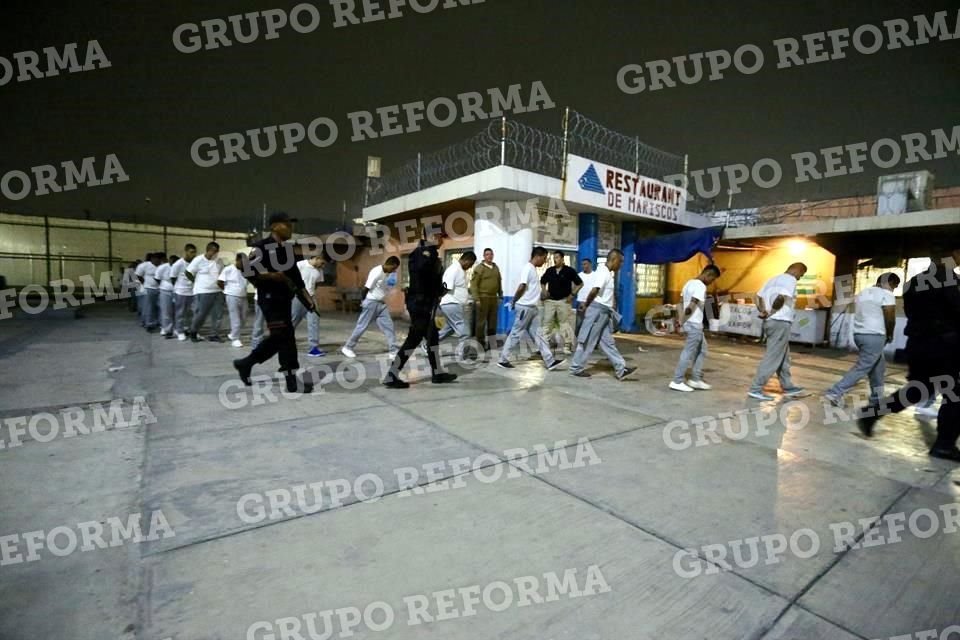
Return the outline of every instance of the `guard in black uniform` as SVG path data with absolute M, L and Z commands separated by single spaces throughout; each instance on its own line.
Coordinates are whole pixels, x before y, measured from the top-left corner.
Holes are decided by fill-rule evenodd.
M 439 258 L 438 247 L 440 240 L 437 234 L 432 234 L 429 238 L 425 235 L 409 259 L 410 283 L 405 300 L 410 316 L 411 323 L 409 332 L 382 384 L 391 388 L 408 388 L 410 384 L 400 379 L 400 372 L 416 348 L 426 338 L 428 349 L 428 357 L 432 373 L 432 382 L 437 384 L 453 382 L 458 376 L 440 371 L 438 344 L 438 332 L 435 322 L 435 313 L 437 305 L 445 290 L 442 280 L 443 266 Z
M 275 355 L 279 356 L 280 370 L 285 373 L 287 391 L 295 393 L 298 389 L 298 380 L 295 374 L 299 367 L 294 328 L 291 315 L 291 302 L 297 297 L 310 312 L 315 312 L 314 302 L 305 290 L 305 284 L 297 265 L 298 258 L 293 244 L 288 243 L 296 220 L 291 218 L 285 213 L 275 213 L 269 219 L 271 235 L 252 243 L 252 252 L 243 262 L 243 274 L 257 289 L 259 306 L 264 316 L 270 335 L 257 345 L 248 357 L 232 361 L 245 385 L 251 385 L 250 376 L 254 365 L 264 363 Z M 309 393 L 314 388 L 312 383 L 304 381 L 302 392 Z
M 941 391 L 942 401 L 937 422 L 937 438 L 929 453 L 934 457 L 960 462 L 960 452 L 956 445 L 960 430 L 960 403 L 957 395 L 960 390 L 960 289 L 957 275 L 951 271 L 960 260 L 960 249 L 954 249 L 950 258 L 932 262 L 928 270 L 910 279 L 904 289 L 903 300 L 907 323 L 905 330 L 907 338 L 908 385 L 878 403 L 874 401 L 864 408 L 864 415 L 858 419 L 858 427 L 865 436 L 870 437 L 875 423 L 884 414 L 890 412 L 897 413 L 908 407 L 919 403 Z

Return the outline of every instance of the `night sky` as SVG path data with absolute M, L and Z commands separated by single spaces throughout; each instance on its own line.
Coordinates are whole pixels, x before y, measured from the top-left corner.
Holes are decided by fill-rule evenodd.
M 112 64 L 110 68 L 0 85 L 0 173 L 81 158 L 116 153 L 131 181 L 12 201 L 0 195 L 0 211 L 92 218 L 247 230 L 262 208 L 288 210 L 305 220 L 302 231 L 323 232 L 340 223 L 342 200 L 349 202 L 348 218 L 357 217 L 367 155 L 383 156 L 385 172 L 417 154 L 464 140 L 485 126 L 476 122 L 436 129 L 424 120 L 421 132 L 351 143 L 348 112 L 521 84 L 525 98 L 532 82 L 542 80 L 557 108 L 515 117 L 522 122 L 560 134 L 563 107 L 570 106 L 604 124 L 666 150 L 690 156 L 691 169 L 774 157 L 784 166 L 787 179 L 776 190 L 751 190 L 734 198 L 734 205 L 874 193 L 877 175 L 927 168 L 936 174 L 937 186 L 960 185 L 960 159 L 956 154 L 928 163 L 881 170 L 869 164 L 863 174 L 796 185 L 790 153 L 960 125 L 960 39 L 863 55 L 848 47 L 846 59 L 777 70 L 774 39 L 823 31 L 948 10 L 948 29 L 955 31 L 959 2 L 774 2 L 682 2 L 619 0 L 498 0 L 421 15 L 407 8 L 401 18 L 333 29 L 334 12 L 326 0 L 318 1 L 320 27 L 304 35 L 286 27 L 277 38 L 186 55 L 173 48 L 172 33 L 182 23 L 297 5 L 283 0 L 121 1 L 74 2 L 61 9 L 49 3 L 5 0 L 0 11 L 0 57 L 16 53 L 78 42 L 82 62 L 87 40 L 97 40 Z M 196 138 L 291 122 L 307 123 L 319 116 L 331 117 L 341 127 L 337 143 L 323 150 L 303 142 L 300 152 L 203 169 L 190 160 L 190 146 Z M 616 73 L 624 65 L 717 49 L 734 50 L 746 42 L 758 45 L 767 57 L 762 71 L 748 77 L 730 69 L 722 80 L 629 95 L 618 90 Z

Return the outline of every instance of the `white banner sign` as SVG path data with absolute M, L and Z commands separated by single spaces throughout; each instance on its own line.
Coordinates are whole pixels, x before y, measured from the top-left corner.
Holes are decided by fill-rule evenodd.
M 687 193 L 684 189 L 658 180 L 647 178 L 625 170 L 570 154 L 567 161 L 567 176 L 564 199 L 568 201 L 586 205 L 599 209 L 612 210 L 628 215 L 693 226 L 701 226 L 691 223 L 686 214 Z

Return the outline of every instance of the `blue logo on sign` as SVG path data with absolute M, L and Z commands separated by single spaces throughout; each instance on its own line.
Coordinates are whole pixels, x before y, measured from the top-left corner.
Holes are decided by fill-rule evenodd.
M 581 188 L 586 191 L 595 192 L 601 194 L 605 194 L 605 191 L 593 164 L 592 163 L 578 181 Z

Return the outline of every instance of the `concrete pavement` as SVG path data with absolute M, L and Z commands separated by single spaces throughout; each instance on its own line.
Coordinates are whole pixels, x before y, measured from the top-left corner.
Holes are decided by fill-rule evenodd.
M 321 323 L 321 342 L 329 356 L 300 362 L 331 381 L 310 397 L 285 398 L 267 377 L 257 392 L 236 386 L 229 361 L 245 351 L 222 344 L 180 342 L 146 334 L 119 304 L 86 308 L 84 316 L 20 317 L 0 323 L 0 416 L 6 449 L 0 451 L 0 537 L 0 553 L 28 555 L 24 534 L 139 513 L 144 526 L 159 511 L 173 534 L 58 556 L 42 549 L 37 560 L 0 565 L 0 638 L 139 638 L 153 640 L 341 638 L 680 639 L 887 638 L 960 624 L 960 531 L 949 527 L 960 490 L 960 467 L 925 455 L 934 431 L 910 412 L 882 420 L 872 441 L 862 439 L 851 421 L 831 419 L 817 396 L 765 405 L 744 397 L 761 350 L 757 345 L 713 337 L 705 376 L 715 390 L 683 394 L 666 389 L 681 346 L 677 339 L 624 335 L 617 344 L 637 373 L 620 383 L 597 351 L 589 380 L 544 370 L 539 359 L 517 362 L 517 369 L 449 367 L 461 377 L 453 385 L 431 385 L 422 372 L 408 391 L 380 387 L 384 341 L 374 328 L 364 336 L 349 367 L 336 350 L 352 329 L 353 315 L 328 314 Z M 41 441 L 28 432 L 12 447 L 9 419 L 57 412 L 79 405 L 90 434 Z M 850 355 L 799 347 L 794 350 L 794 380 L 814 392 L 826 389 L 851 363 Z M 93 404 L 115 401 L 128 413 L 140 397 L 154 418 L 95 432 Z M 698 437 L 707 419 L 751 409 L 744 436 Z M 857 548 L 836 544 L 844 523 L 867 519 Z M 903 380 L 902 367 L 889 367 L 888 386 Z M 268 377 L 277 367 L 272 362 L 254 371 Z M 742 557 L 754 537 L 758 557 Z M 909 525 L 896 536 L 896 513 Z M 774 554 L 780 536 L 792 544 Z M 940 518 L 928 536 L 929 513 Z

